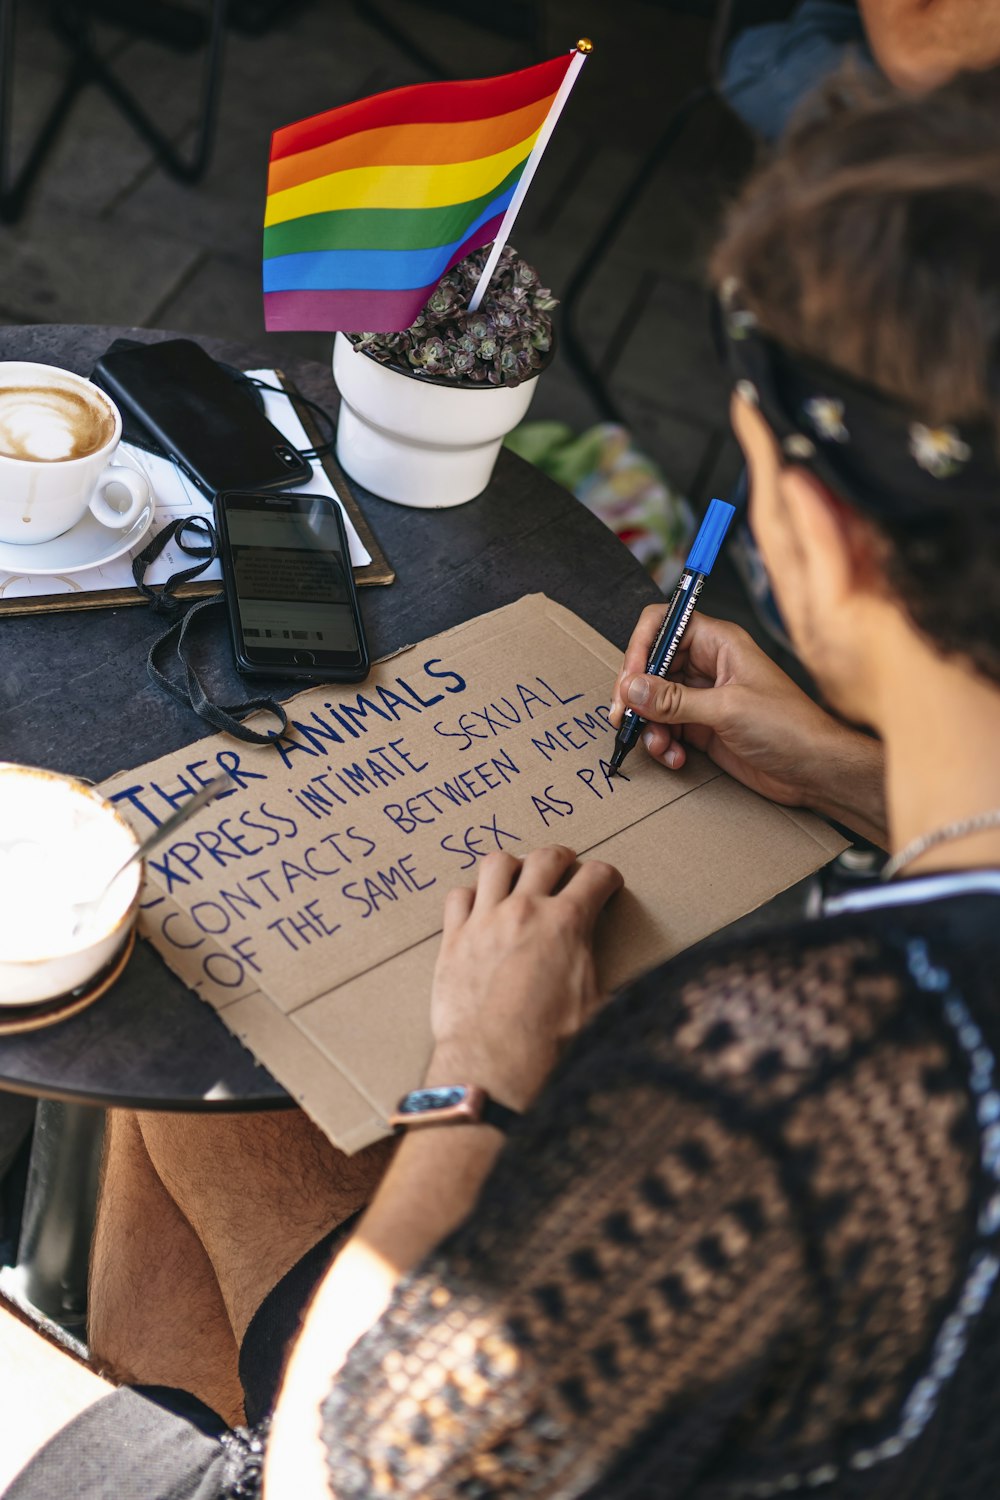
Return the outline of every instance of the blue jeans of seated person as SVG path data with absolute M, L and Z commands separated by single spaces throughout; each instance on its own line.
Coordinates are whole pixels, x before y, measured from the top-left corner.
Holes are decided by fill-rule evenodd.
M 803 0 L 787 20 L 748 27 L 736 37 L 725 56 L 721 82 L 722 96 L 752 130 L 767 141 L 774 141 L 782 134 L 799 103 L 850 57 L 866 66 L 876 66 L 867 42 L 861 18 L 855 7 L 832 0 Z

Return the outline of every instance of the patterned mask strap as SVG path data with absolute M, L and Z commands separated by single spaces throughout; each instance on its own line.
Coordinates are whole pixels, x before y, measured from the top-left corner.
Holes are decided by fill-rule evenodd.
M 721 294 L 716 322 L 733 371 L 735 392 L 762 411 L 787 461 L 808 466 L 836 493 L 866 512 L 897 520 L 951 514 L 958 505 L 1000 505 L 1000 465 L 995 434 L 990 426 L 964 427 L 926 422 L 880 391 L 780 345 L 761 331 L 753 314 L 741 306 L 732 283 Z

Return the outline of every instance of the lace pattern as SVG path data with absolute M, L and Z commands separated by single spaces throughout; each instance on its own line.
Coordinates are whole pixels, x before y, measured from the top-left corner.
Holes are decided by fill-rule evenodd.
M 511 1140 L 472 1217 L 431 1262 L 401 1286 L 386 1316 L 355 1349 L 323 1409 L 332 1487 L 339 1500 L 392 1494 L 440 1497 L 615 1495 L 727 1497 L 806 1493 L 950 1500 L 997 1491 L 1000 1435 L 973 1441 L 970 1411 L 987 1367 L 1000 1375 L 997 1236 L 1000 1229 L 1000 1091 L 996 1090 L 995 939 L 987 962 L 947 929 L 926 939 L 927 908 L 891 918 L 848 917 L 647 977 L 605 1011 L 569 1053 L 538 1109 Z M 976 1481 L 961 1482 L 974 1451 Z

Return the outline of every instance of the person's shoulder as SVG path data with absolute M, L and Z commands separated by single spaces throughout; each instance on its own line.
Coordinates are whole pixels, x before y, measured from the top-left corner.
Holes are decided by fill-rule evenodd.
M 575 1093 L 632 1087 L 638 1080 L 708 1097 L 720 1108 L 728 1097 L 741 1109 L 770 1108 L 814 1091 L 833 1070 L 852 1066 L 875 1048 L 910 1046 L 918 1030 L 926 1041 L 940 1042 L 948 1028 L 941 1004 L 919 1004 L 913 966 L 926 961 L 947 972 L 950 985 L 963 996 L 1000 1055 L 1000 1011 L 995 998 L 995 976 L 1000 968 L 1000 892 L 953 888 L 891 893 L 833 914 L 728 940 L 720 939 L 668 960 L 627 985 L 594 1019 L 567 1052 L 557 1086 Z
M 763 1102 L 799 1091 L 819 1071 L 843 1060 L 877 1033 L 898 1009 L 902 996 L 903 967 L 899 944 L 863 918 L 834 921 L 819 920 L 780 928 L 686 959 L 672 976 L 666 971 L 658 977 L 670 986 L 669 1015 L 660 1037 L 663 1052 L 707 1080 L 744 1090 L 748 1083 Z
M 637 1055 L 687 1081 L 767 1108 L 810 1088 L 814 1080 L 873 1045 L 904 1016 L 911 982 L 907 949 L 927 920 L 905 913 L 860 912 L 802 922 L 726 942 L 671 960 L 631 984 L 599 1019 L 605 1045 Z M 959 945 L 946 942 L 949 955 L 960 961 Z

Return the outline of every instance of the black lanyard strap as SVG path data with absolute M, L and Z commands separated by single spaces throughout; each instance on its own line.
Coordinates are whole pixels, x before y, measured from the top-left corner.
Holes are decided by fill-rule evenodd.
M 211 523 L 206 517 L 185 517 L 171 522 L 133 559 L 133 575 L 136 585 L 156 613 L 175 618 L 151 646 L 147 658 L 147 673 L 154 683 L 215 728 L 249 744 L 273 745 L 275 733 L 262 733 L 248 728 L 240 722 L 254 712 L 270 712 L 278 722 L 277 735 L 283 735 L 288 727 L 288 717 L 281 703 L 266 695 L 231 706 L 216 704 L 208 695 L 190 658 L 191 644 L 187 636 L 196 621 L 224 611 L 225 595 L 220 593 L 190 604 L 175 597 L 174 589 L 202 573 L 218 557 L 218 539 Z M 198 560 L 190 567 L 176 571 L 159 589 L 144 582 L 146 570 L 159 556 L 173 537 L 182 551 Z M 172 677 L 157 662 L 161 652 L 172 647 L 178 667 Z M 193 528 L 194 538 L 184 537 L 186 528 Z
M 183 616 L 176 619 L 152 645 L 147 656 L 147 671 L 152 681 L 215 728 L 247 743 L 272 746 L 274 739 L 273 733 L 262 733 L 244 726 L 241 721 L 254 712 L 262 711 L 272 713 L 278 721 L 277 735 L 283 735 L 288 727 L 287 715 L 281 703 L 267 696 L 247 700 L 237 705 L 220 705 L 210 699 L 189 656 L 188 633 L 196 621 L 224 611 L 225 597 L 221 593 L 194 603 Z M 159 667 L 157 656 L 172 645 L 177 664 L 180 681 L 173 679 Z
M 195 516 L 176 519 L 168 523 L 133 559 L 132 569 L 135 585 L 147 600 L 154 612 L 167 615 L 177 614 L 185 607 L 184 602 L 175 597 L 176 588 L 200 575 L 218 556 L 218 542 L 214 527 L 207 517 Z M 156 561 L 173 538 L 181 551 L 198 560 L 192 566 L 176 571 L 158 588 L 145 582 L 145 575 L 149 566 Z M 189 539 L 184 534 L 189 527 L 195 535 Z

